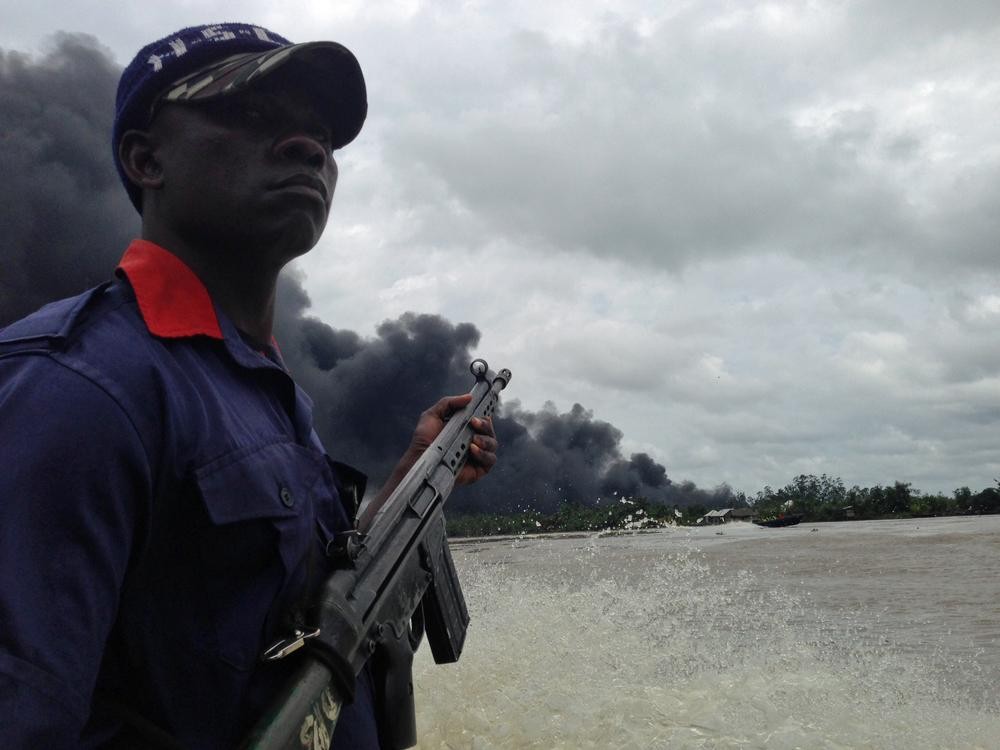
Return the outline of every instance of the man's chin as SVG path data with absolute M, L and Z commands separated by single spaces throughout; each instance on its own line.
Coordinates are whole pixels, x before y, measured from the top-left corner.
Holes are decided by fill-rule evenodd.
M 321 221 L 314 211 L 295 211 L 284 215 L 281 220 L 276 222 L 272 231 L 266 233 L 268 247 L 263 248 L 265 252 L 276 252 L 280 250 L 286 258 L 285 262 L 308 252 L 317 244 L 322 235 L 326 225 L 326 217 L 325 212 Z

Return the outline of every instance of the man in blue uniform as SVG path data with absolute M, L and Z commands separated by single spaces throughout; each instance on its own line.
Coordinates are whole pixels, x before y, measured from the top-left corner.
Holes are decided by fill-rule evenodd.
M 331 41 L 294 45 L 272 32 L 243 23 L 187 28 L 145 47 L 124 71 L 119 85 L 113 141 L 116 165 L 142 220 L 142 237 L 127 247 L 114 279 L 77 297 L 54 303 L 0 332 L 0 724 L 2 748 L 184 747 L 192 750 L 234 747 L 293 669 L 295 660 L 263 664 L 260 653 L 295 627 L 312 590 L 328 570 L 321 551 L 334 534 L 353 526 L 352 472 L 328 459 L 313 429 L 311 403 L 287 373 L 271 334 L 276 279 L 283 265 L 315 246 L 325 226 L 338 176 L 333 151 L 349 143 L 360 130 L 367 108 L 362 70 L 349 50 Z M 378 747 L 372 692 L 366 672 L 361 672 L 354 703 L 343 710 L 334 747 Z M 422 414 L 409 448 L 373 503 L 377 505 L 468 397 L 446 397 Z M 496 441 L 489 421 L 477 421 L 474 445 L 459 481 L 475 481 L 495 464 Z

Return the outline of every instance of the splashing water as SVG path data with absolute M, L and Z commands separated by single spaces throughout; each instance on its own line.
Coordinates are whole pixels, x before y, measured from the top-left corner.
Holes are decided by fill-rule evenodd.
M 650 748 L 899 749 L 1000 747 L 1000 712 L 993 697 L 973 701 L 926 658 L 897 649 L 880 629 L 860 620 L 827 621 L 807 599 L 768 585 L 748 570 L 718 570 L 699 549 L 666 544 L 654 553 L 592 537 L 456 547 L 456 556 L 473 622 L 460 663 L 437 667 L 424 647 L 415 663 L 420 748 Z

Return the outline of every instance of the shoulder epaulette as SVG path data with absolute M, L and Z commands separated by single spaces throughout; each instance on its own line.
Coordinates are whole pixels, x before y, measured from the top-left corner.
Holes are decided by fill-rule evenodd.
M 8 352 L 12 349 L 20 349 L 25 346 L 68 337 L 74 328 L 89 303 L 109 286 L 108 282 L 76 296 L 49 303 L 35 312 L 19 320 L 0 330 L 0 353 Z

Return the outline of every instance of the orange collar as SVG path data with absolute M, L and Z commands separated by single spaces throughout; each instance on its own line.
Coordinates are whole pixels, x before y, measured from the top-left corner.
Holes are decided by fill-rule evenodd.
M 149 241 L 137 239 L 126 250 L 118 267 L 127 277 L 135 293 L 141 315 L 150 333 L 163 338 L 180 338 L 203 335 L 220 340 L 224 338 L 214 306 L 206 288 L 190 268 L 169 251 Z

